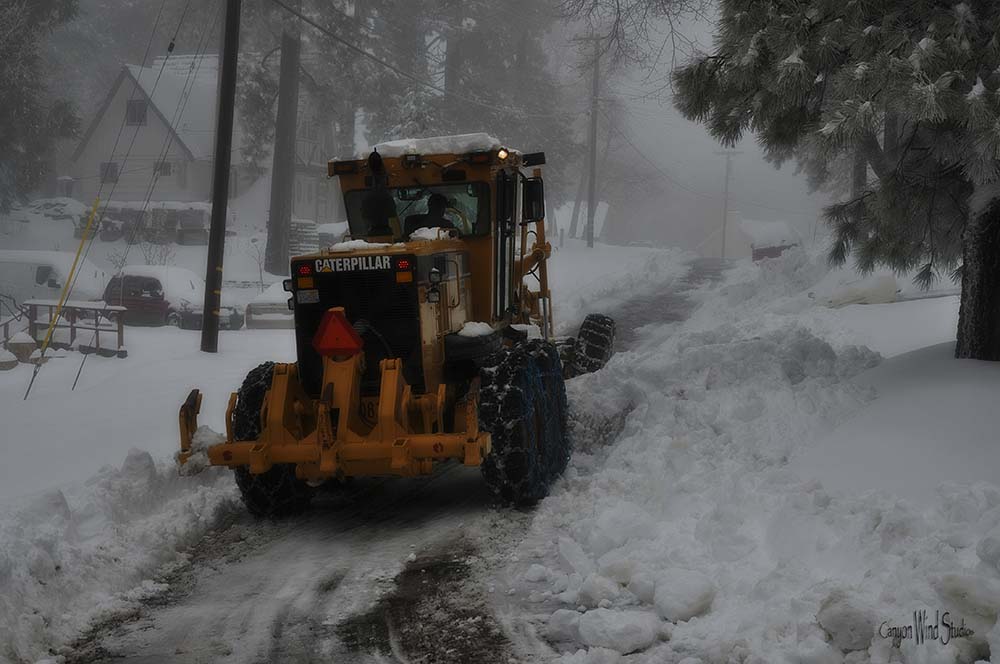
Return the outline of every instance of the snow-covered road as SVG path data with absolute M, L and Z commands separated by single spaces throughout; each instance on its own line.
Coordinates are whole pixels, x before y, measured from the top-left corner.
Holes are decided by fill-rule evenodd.
M 229 526 L 206 537 L 192 551 L 192 564 L 159 581 L 170 589 L 99 625 L 73 646 L 67 662 L 386 662 L 493 662 L 532 661 L 546 647 L 534 634 L 505 630 L 503 572 L 529 525 L 532 513 L 492 507 L 477 470 L 454 465 L 442 467 L 430 478 L 357 482 L 343 493 L 323 496 L 307 516 L 280 522 L 257 521 L 239 514 Z M 718 262 L 695 261 L 687 278 L 651 293 L 640 293 L 609 311 L 621 319 L 624 350 L 634 337 L 633 327 L 683 320 L 692 306 L 682 292 L 721 274 Z M 613 427 L 598 435 L 615 435 Z
M 347 662 L 416 661 L 432 653 L 434 661 L 508 662 L 506 637 L 485 606 L 482 578 L 491 561 L 503 557 L 503 545 L 527 519 L 516 513 L 491 510 L 477 470 L 452 465 L 427 478 L 359 482 L 341 494 L 322 495 L 309 515 L 279 522 L 259 521 L 240 514 L 230 525 L 208 536 L 194 548 L 192 565 L 165 579 L 171 589 L 147 602 L 139 611 L 102 626 L 76 645 L 69 662 Z
M 886 356 L 949 339 L 954 330 L 954 302 L 948 299 L 827 309 L 812 296 L 828 270 L 821 255 L 797 251 L 765 264 L 689 262 L 675 253 L 607 256 L 597 273 L 588 253 L 565 251 L 561 321 L 568 333 L 586 310 L 612 313 L 623 326 L 620 351 L 603 371 L 569 381 L 574 456 L 564 476 L 535 510 L 522 512 L 490 506 L 475 468 L 449 467 L 426 479 L 357 482 L 344 494 L 323 496 L 308 515 L 280 522 L 254 521 L 239 507 L 230 473 L 213 469 L 189 479 L 140 450 L 81 485 L 35 495 L 0 521 L 0 662 L 32 663 L 49 652 L 60 662 L 418 662 L 547 662 L 562 664 L 702 664 L 782 662 L 972 664 L 1000 651 L 1000 492 L 989 482 L 970 484 L 960 465 L 932 463 L 921 480 L 930 502 L 915 506 L 885 491 L 884 473 L 856 473 L 870 455 L 841 450 L 854 422 L 895 422 L 911 381 L 876 381 L 879 355 L 856 345 L 860 340 Z M 161 400 L 139 399 L 125 421 L 109 421 L 106 440 L 120 446 L 131 422 L 150 421 L 148 449 L 173 447 L 173 414 L 161 407 L 196 374 L 204 380 L 209 426 L 230 388 L 263 355 L 287 354 L 277 335 L 234 333 L 212 364 L 179 344 L 180 335 L 142 331 L 143 346 L 127 360 L 96 363 L 85 394 L 59 392 L 61 363 L 55 361 L 40 395 L 63 395 L 81 419 L 106 389 L 123 398 L 149 381 L 117 367 L 159 375 Z M 897 358 L 906 376 L 921 368 L 931 389 L 921 396 L 924 414 L 890 450 L 879 426 L 857 444 L 890 451 L 939 447 L 942 427 L 951 438 L 975 432 L 949 419 L 934 404 L 997 393 L 997 372 L 963 370 L 941 382 L 920 354 Z M 966 620 L 976 634 L 951 644 L 896 646 L 872 632 L 881 620 L 901 620 L 916 610 L 943 608 Z M 0 411 L 13 430 L 28 431 L 47 405 L 41 398 Z M 809 450 L 820 444 L 839 462 L 822 484 L 810 478 Z M 0 471 L 29 483 L 34 456 L 24 466 Z M 984 441 L 1000 424 L 991 412 L 977 433 Z M 909 483 L 915 464 L 899 464 L 895 479 Z M 113 457 L 114 450 L 90 447 L 75 453 Z M 953 482 L 933 495 L 930 483 Z M 839 491 L 844 479 L 860 480 Z

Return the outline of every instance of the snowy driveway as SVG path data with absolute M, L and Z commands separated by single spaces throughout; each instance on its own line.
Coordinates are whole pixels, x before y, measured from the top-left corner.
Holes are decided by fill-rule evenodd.
M 119 623 L 108 624 L 78 645 L 70 662 L 353 662 L 404 661 L 435 652 L 435 661 L 506 661 L 506 639 L 485 608 L 473 571 L 494 544 L 497 527 L 493 522 L 507 517 L 488 508 L 488 498 L 476 470 L 452 465 L 428 478 L 359 482 L 343 495 L 321 495 L 310 514 L 281 522 L 258 521 L 240 514 L 232 524 L 205 538 L 195 549 L 193 565 L 165 579 L 171 589 Z
M 160 580 L 170 589 L 145 602 L 138 610 L 99 625 L 75 645 L 68 662 L 382 662 L 386 661 L 511 662 L 536 649 L 532 635 L 510 635 L 493 611 L 509 590 L 497 581 L 531 522 L 531 513 L 492 507 L 477 470 L 448 465 L 429 478 L 357 482 L 346 494 L 321 496 L 307 516 L 280 522 L 256 521 L 240 513 L 231 525 L 205 538 L 192 550 L 192 564 Z M 690 307 L 686 299 L 669 286 L 618 303 L 612 313 L 623 316 L 622 338 L 632 340 L 631 326 L 682 320 Z M 678 292 L 718 275 L 718 266 L 698 261 L 687 281 L 677 281 Z

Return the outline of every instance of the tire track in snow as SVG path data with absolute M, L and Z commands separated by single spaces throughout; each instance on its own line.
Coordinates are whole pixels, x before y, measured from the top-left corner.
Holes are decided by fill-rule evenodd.
M 517 662 L 514 650 L 529 656 L 549 649 L 535 637 L 519 633 L 515 616 L 497 616 L 483 589 L 491 572 L 485 558 L 500 566 L 530 523 L 530 514 L 491 510 L 478 470 L 446 465 L 431 477 L 359 482 L 344 495 L 318 500 L 309 515 L 276 523 L 242 517 L 203 540 L 194 550 L 191 566 L 165 579 L 171 589 L 134 612 L 113 618 L 92 630 L 65 653 L 67 663 L 266 662 Z M 637 328 L 650 323 L 684 319 L 693 306 L 683 293 L 703 282 L 719 279 L 724 264 L 711 259 L 694 262 L 687 276 L 675 286 L 627 301 L 609 313 L 619 318 L 619 345 L 626 349 L 638 341 Z M 619 431 L 623 417 L 607 423 L 577 422 L 573 434 L 580 444 L 607 444 Z
M 437 555 L 476 551 L 475 537 L 466 537 L 465 523 L 473 527 L 492 513 L 478 470 L 446 465 L 430 477 L 377 482 L 359 482 L 350 495 L 319 498 L 310 514 L 283 522 L 256 521 L 246 516 L 204 540 L 194 551 L 192 565 L 165 580 L 172 589 L 144 605 L 137 615 L 123 615 L 100 626 L 65 653 L 68 664 L 87 662 L 312 662 L 439 661 L 439 640 L 421 632 L 426 623 L 422 601 L 433 598 L 440 617 L 435 633 L 467 618 L 476 593 L 465 558 L 441 567 L 449 573 L 427 577 L 418 567 Z M 340 624 L 362 614 L 372 618 L 372 607 L 391 606 L 392 621 L 385 628 L 388 647 L 352 648 L 345 645 Z M 467 651 L 476 650 L 475 661 L 508 662 L 475 649 L 476 638 L 449 645 L 459 661 L 470 661 Z M 433 591 L 420 598 L 427 578 L 434 578 Z M 475 623 L 492 624 L 488 615 L 480 615 Z M 404 566 L 405 559 L 418 551 L 420 557 Z M 495 640 L 497 654 L 505 649 Z

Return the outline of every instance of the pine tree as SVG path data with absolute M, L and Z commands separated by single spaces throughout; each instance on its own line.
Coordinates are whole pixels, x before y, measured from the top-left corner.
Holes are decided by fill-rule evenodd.
M 77 120 L 70 103 L 51 96 L 47 88 L 40 52 L 42 42 L 56 26 L 71 19 L 76 11 L 76 0 L 33 0 L 8 2 L 0 8 L 0 96 L 4 100 L 0 107 L 0 212 L 7 212 L 13 203 L 33 191 L 46 174 L 46 164 L 53 141 L 59 137 L 72 135 L 77 129 Z
M 578 149 L 572 128 L 573 114 L 562 110 L 561 90 L 548 65 L 545 42 L 558 15 L 553 1 L 515 0 L 501 4 L 479 0 L 382 0 L 377 27 L 385 36 L 374 44 L 377 53 L 405 71 L 444 90 L 444 94 L 389 72 L 375 72 L 371 89 L 376 92 L 365 105 L 369 141 L 484 131 L 519 149 L 547 151 L 550 166 L 546 169 L 549 197 L 553 201 L 564 199 L 574 187 L 565 168 Z
M 943 274 L 961 274 L 962 300 L 956 355 L 1000 361 L 1000 188 L 996 184 L 1000 170 L 1000 95 L 999 5 L 982 0 L 959 3 L 929 0 L 843 1 L 837 0 L 769 1 L 722 0 L 715 52 L 699 56 L 674 74 L 677 107 L 689 118 L 700 121 L 724 144 L 733 145 L 747 132 L 755 133 L 768 156 L 778 163 L 795 157 L 803 164 L 815 184 L 827 183 L 846 167 L 851 168 L 851 195 L 825 211 L 835 234 L 829 257 L 838 264 L 853 255 L 862 271 L 882 264 L 898 271 L 917 270 L 917 281 L 926 287 Z

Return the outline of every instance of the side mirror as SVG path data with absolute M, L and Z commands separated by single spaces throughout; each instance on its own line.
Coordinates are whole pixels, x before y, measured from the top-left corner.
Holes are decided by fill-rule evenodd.
M 542 178 L 528 178 L 523 181 L 522 200 L 522 220 L 527 223 L 543 221 L 545 217 L 544 184 Z

